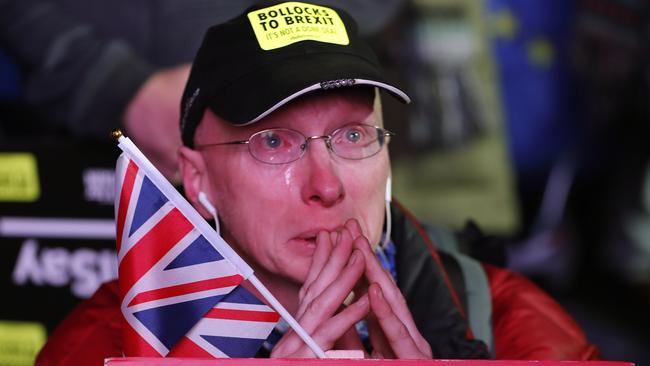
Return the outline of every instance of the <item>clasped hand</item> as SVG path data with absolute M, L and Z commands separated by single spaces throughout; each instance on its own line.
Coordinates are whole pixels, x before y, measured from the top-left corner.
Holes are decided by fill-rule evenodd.
M 432 357 L 430 346 L 417 329 L 405 300 L 390 274 L 381 266 L 356 220 L 348 220 L 343 228 L 336 232 L 320 232 L 317 237 L 316 247 L 311 266 L 305 281 L 299 293 L 299 306 L 295 316 L 297 320 L 323 350 L 340 349 L 365 349 L 355 328 L 355 324 L 364 318 L 367 322 L 373 352 L 365 357 L 380 358 L 397 358 L 420 359 Z M 313 353 L 292 330 L 285 334 L 272 351 L 271 357 L 314 357 Z M 349 306 L 342 305 L 352 290 L 356 296 Z

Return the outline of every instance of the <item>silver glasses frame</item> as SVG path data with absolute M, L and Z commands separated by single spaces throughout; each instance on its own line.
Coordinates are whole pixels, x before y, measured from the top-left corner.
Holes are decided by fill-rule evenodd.
M 394 133 L 378 126 L 361 123 L 350 123 L 336 129 L 329 134 L 323 135 L 305 136 L 302 132 L 289 128 L 272 128 L 259 131 L 251 134 L 247 140 L 237 140 L 224 142 L 195 145 L 195 149 L 207 148 L 210 147 L 232 145 L 248 145 L 249 154 L 256 160 L 266 164 L 277 165 L 287 164 L 298 160 L 303 157 L 308 149 L 310 142 L 314 140 L 323 139 L 329 151 L 340 158 L 348 160 L 360 160 L 372 157 L 380 152 L 389 142 L 391 137 L 395 137 Z M 276 163 L 262 160 L 253 154 L 250 147 L 250 141 L 257 136 L 271 131 L 286 130 L 295 132 L 304 137 L 305 141 L 300 146 L 300 152 L 295 159 Z M 377 132 L 377 140 L 379 140 L 380 147 L 377 151 L 370 155 L 359 158 L 351 158 L 339 155 L 333 147 L 331 141 L 333 136 L 342 130 L 349 126 L 357 126 L 357 125 L 374 128 Z

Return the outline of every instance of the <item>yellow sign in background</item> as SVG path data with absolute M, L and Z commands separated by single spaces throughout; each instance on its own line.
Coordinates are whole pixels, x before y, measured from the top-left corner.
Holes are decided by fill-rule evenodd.
M 37 200 L 40 195 L 40 188 L 37 165 L 35 157 L 29 153 L 0 153 L 0 202 L 32 202 Z
M 47 338 L 45 327 L 39 323 L 11 321 L 0 321 L 0 365 L 15 366 L 24 366 L 33 365 L 37 354 L 44 344 Z
M 346 45 L 350 43 L 345 26 L 336 11 L 330 8 L 298 2 L 288 2 L 251 12 L 248 17 L 261 48 L 265 50 L 270 50 L 280 48 L 301 41 L 309 40 L 335 44 Z

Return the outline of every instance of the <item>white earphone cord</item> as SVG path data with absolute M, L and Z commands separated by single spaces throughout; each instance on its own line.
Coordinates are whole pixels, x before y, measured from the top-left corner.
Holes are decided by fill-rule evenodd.
M 381 246 L 385 249 L 390 241 L 392 221 L 391 216 L 390 203 L 392 199 L 392 179 L 390 175 L 389 175 L 386 182 L 385 200 L 386 222 L 386 231 L 383 242 L 382 242 Z
M 215 222 L 215 230 L 220 236 L 220 227 L 217 210 L 216 209 L 210 202 L 207 198 L 207 196 L 204 192 L 200 191 L 198 195 L 198 200 L 201 205 L 212 215 Z
M 388 201 L 385 201 L 386 221 L 386 231 L 381 245 L 383 249 L 387 248 L 388 244 L 390 241 L 391 229 L 392 223 L 390 207 L 390 201 L 386 200 Z

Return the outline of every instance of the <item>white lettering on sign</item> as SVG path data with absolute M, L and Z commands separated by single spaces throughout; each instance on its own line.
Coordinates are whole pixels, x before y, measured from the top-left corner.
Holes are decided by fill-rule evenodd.
M 112 205 L 114 203 L 115 189 L 115 175 L 114 170 L 110 169 L 93 168 L 84 170 L 83 175 L 84 197 L 86 201 Z
M 115 251 L 107 249 L 98 250 L 87 248 L 79 248 L 71 251 L 65 248 L 58 247 L 50 248 L 40 248 L 37 239 L 27 239 L 23 243 L 14 268 L 12 276 L 14 284 L 20 286 L 30 284 L 38 286 L 48 286 L 61 287 L 69 285 L 72 293 L 77 297 L 86 298 L 93 294 L 100 284 L 117 277 L 117 260 Z

